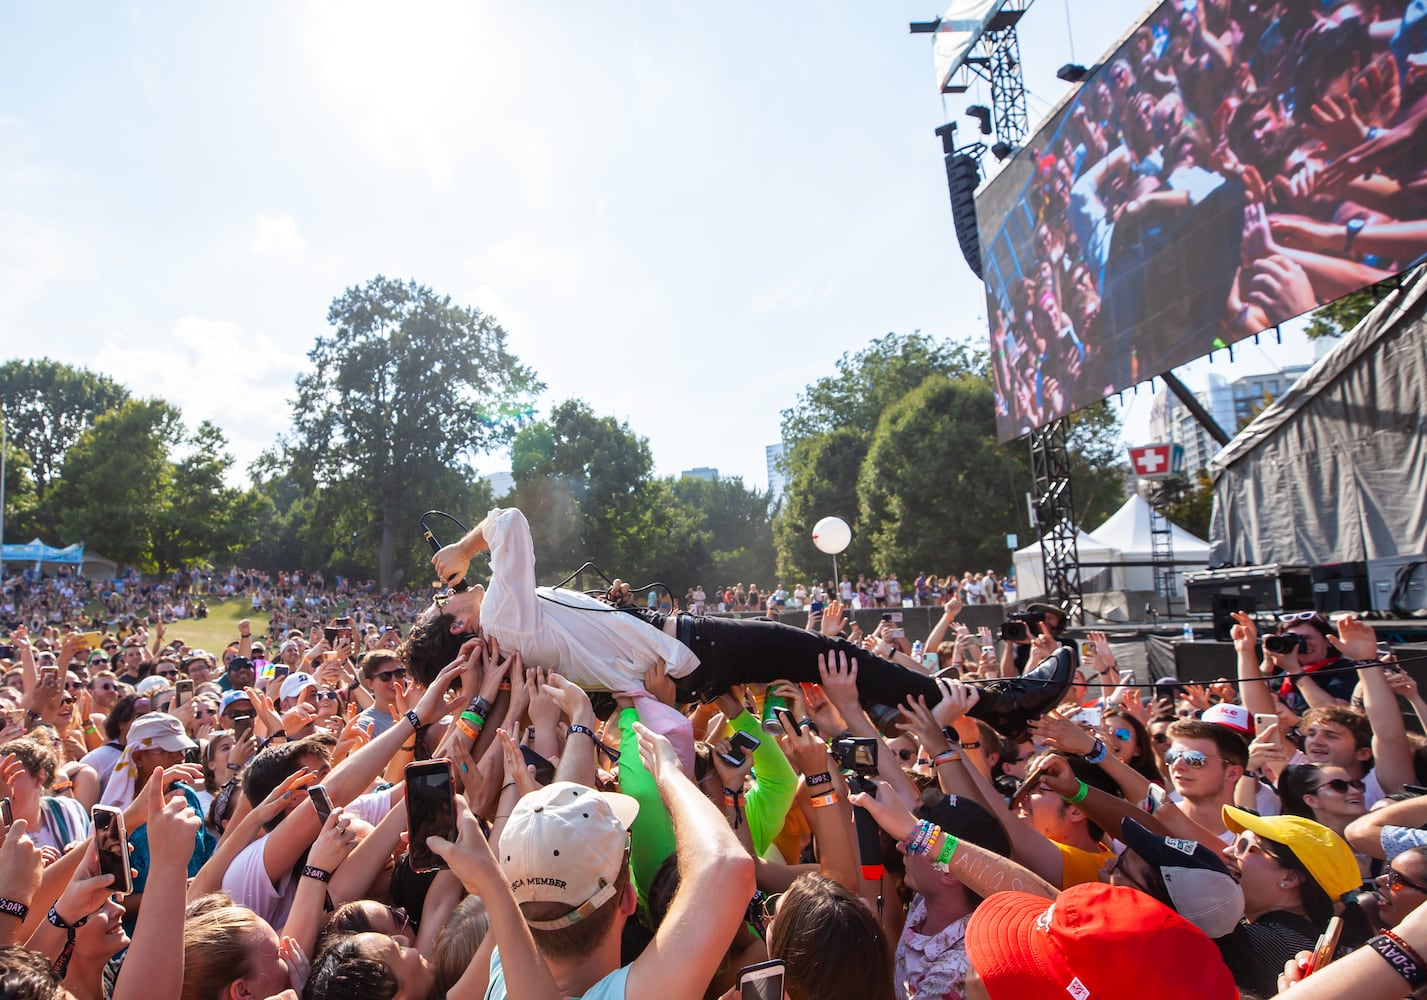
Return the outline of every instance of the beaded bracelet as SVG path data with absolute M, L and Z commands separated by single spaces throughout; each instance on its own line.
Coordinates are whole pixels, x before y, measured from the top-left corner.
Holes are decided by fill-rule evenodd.
M 1088 795 L 1089 788 L 1085 781 L 1078 781 L 1078 791 L 1072 796 L 1062 796 L 1063 801 L 1070 805 L 1078 804 L 1083 801 Z

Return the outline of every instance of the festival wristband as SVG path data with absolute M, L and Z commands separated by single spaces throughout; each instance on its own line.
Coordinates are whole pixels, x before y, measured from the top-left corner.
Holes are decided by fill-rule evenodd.
M 456 720 L 456 726 L 459 732 L 474 742 L 478 739 L 481 733 L 482 727 L 475 725 L 468 719 L 469 713 L 465 713 Z
M 950 861 L 960 841 L 957 837 L 944 831 L 944 841 L 936 859 L 930 863 L 933 869 L 942 873 L 949 871 Z
M 813 808 L 822 808 L 836 804 L 839 800 L 839 795 L 834 791 L 829 791 L 824 794 L 812 797 L 811 804 Z
M 931 762 L 932 766 L 937 767 L 950 763 L 958 761 L 962 759 L 960 754 L 955 748 L 951 748 L 942 751 L 931 758 Z
M 830 772 L 823 772 L 819 774 L 811 774 L 806 776 L 806 783 L 809 788 L 814 788 L 831 783 L 832 779 Z
M 0 898 L 0 914 L 16 917 L 22 922 L 27 919 L 29 912 L 29 907 L 25 904 L 15 900 L 4 898 Z
M 1427 968 L 1416 951 L 1406 944 L 1400 937 L 1387 929 L 1367 941 L 1367 946 L 1384 958 L 1393 970 L 1407 982 L 1413 991 L 1427 983 Z
M 423 725 L 418 714 L 413 710 L 408 710 L 404 716 L 407 722 L 411 724 L 414 730 L 419 732 Z
M 310 865 L 305 865 L 302 871 L 302 877 L 311 878 L 323 883 L 329 883 L 332 877 L 332 873 L 326 870 Z
M 1078 791 L 1072 796 L 1062 796 L 1063 801 L 1070 805 L 1078 804 L 1083 801 L 1088 795 L 1089 788 L 1086 782 L 1082 781 L 1078 781 Z
M 1096 737 L 1093 747 L 1089 753 L 1081 755 L 1082 759 L 1091 764 L 1099 764 L 1105 759 L 1107 751 L 1107 745 L 1101 740 Z

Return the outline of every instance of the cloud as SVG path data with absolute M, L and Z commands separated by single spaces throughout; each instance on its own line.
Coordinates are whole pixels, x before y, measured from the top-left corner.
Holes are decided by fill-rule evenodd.
M 271 215 L 265 213 L 260 215 L 256 234 L 248 244 L 250 252 L 257 256 L 284 255 L 294 253 L 304 248 L 306 243 L 293 217 L 287 214 Z
M 179 407 L 190 430 L 206 419 L 225 431 L 239 474 L 290 425 L 290 399 L 296 373 L 307 366 L 306 356 L 281 346 L 263 332 L 247 333 L 234 323 L 192 315 L 179 318 L 162 344 L 135 346 L 136 338 L 121 334 L 107 340 L 88 366 L 113 375 L 139 397 L 160 397 Z M 241 482 L 242 474 L 230 477 Z

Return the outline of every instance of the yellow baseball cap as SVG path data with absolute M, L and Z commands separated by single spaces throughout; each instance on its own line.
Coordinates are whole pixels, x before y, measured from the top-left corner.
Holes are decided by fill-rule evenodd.
M 1222 818 L 1228 829 L 1236 835 L 1247 829 L 1266 839 L 1290 848 L 1315 880 L 1331 898 L 1335 899 L 1360 887 L 1363 881 L 1356 858 L 1348 844 L 1335 832 L 1319 823 L 1304 817 L 1285 815 L 1263 817 L 1228 805 L 1222 807 Z

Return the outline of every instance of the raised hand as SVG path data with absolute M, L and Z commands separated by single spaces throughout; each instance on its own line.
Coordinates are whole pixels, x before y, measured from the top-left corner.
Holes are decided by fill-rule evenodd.
M 1354 616 L 1344 616 L 1337 624 L 1338 636 L 1328 635 L 1326 640 L 1348 660 L 1377 660 L 1377 637 L 1372 628 Z
M 957 680 L 948 678 L 942 678 L 937 681 L 942 690 L 942 697 L 932 708 L 933 717 L 940 727 L 952 726 L 977 704 L 980 696 L 977 688 L 964 684 Z

